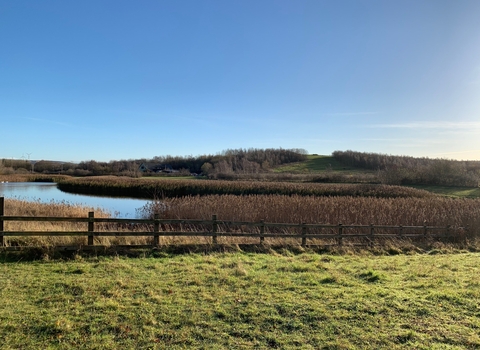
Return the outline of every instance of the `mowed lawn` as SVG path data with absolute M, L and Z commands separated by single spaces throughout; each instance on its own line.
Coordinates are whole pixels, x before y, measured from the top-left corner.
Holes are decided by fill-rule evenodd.
M 111 257 L 81 258 L 66 261 L 48 260 L 29 262 L 0 262 L 0 349 L 225 349 L 277 348 L 286 349 L 373 349 L 377 348 L 458 349 L 480 348 L 480 253 L 391 255 L 328 255 L 305 252 L 300 254 L 283 251 L 267 253 L 224 253 L 164 255 L 142 258 Z

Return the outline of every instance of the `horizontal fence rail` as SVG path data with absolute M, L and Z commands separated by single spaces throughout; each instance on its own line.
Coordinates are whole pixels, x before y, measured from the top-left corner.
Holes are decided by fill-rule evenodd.
M 442 227 L 425 225 L 419 226 L 374 225 L 315 224 L 299 223 L 270 223 L 262 221 L 257 222 L 217 220 L 217 215 L 212 215 L 211 220 L 165 219 L 161 219 L 157 216 L 153 219 L 96 218 L 93 212 L 89 212 L 87 217 L 50 217 L 4 216 L 3 198 L 0 198 L 0 246 L 5 248 L 9 245 L 5 237 L 18 237 L 41 236 L 57 237 L 66 236 L 82 236 L 87 237 L 85 247 L 100 246 L 94 242 L 96 237 L 139 237 L 144 236 L 151 237 L 151 244 L 145 245 L 127 245 L 131 247 L 156 247 L 161 246 L 163 237 L 211 237 L 211 244 L 219 244 L 219 238 L 222 238 L 222 243 L 231 243 L 225 238 L 247 238 L 261 244 L 265 243 L 265 239 L 296 239 L 303 247 L 309 243 L 313 245 L 333 245 L 340 246 L 348 244 L 371 245 L 386 239 L 405 239 L 420 241 L 447 239 L 458 240 L 467 236 L 468 227 L 458 227 L 448 226 Z M 5 223 L 10 222 L 60 222 L 85 223 L 85 231 L 53 231 L 5 230 Z

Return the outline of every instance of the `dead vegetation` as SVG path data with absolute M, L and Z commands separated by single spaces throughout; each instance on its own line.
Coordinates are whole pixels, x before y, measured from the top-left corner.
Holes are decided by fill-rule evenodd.
M 259 195 L 238 196 L 228 195 L 211 195 L 166 199 L 162 201 L 153 201 L 142 209 L 141 215 L 146 218 L 152 218 L 156 212 L 161 219 L 183 219 L 210 220 L 215 213 L 220 221 L 239 221 L 277 223 L 286 223 L 364 225 L 442 226 L 468 227 L 468 237 L 473 238 L 480 232 L 480 200 L 441 198 L 378 198 L 356 197 L 317 197 L 311 196 Z M 28 216 L 77 217 L 86 218 L 89 211 L 94 210 L 96 218 L 109 217 L 109 213 L 103 211 L 99 208 L 87 208 L 67 203 L 45 203 L 5 199 L 5 216 Z M 87 231 L 87 223 L 51 222 L 20 222 L 4 221 L 5 231 Z M 28 245 L 45 246 L 86 244 L 86 237 L 5 237 L 6 245 Z M 152 237 L 143 236 L 135 237 L 95 237 L 95 244 L 108 245 L 146 245 L 152 243 Z M 152 225 L 142 224 L 131 225 L 127 224 L 96 223 L 95 231 L 119 231 L 152 232 Z M 162 237 L 161 244 L 211 244 L 211 237 Z M 202 232 L 211 230 L 211 225 L 206 224 L 190 225 L 173 225 L 167 224 L 161 226 L 161 231 L 173 231 Z M 229 239 L 221 238 L 220 242 L 235 244 L 258 243 L 258 238 L 241 238 Z M 247 232 L 253 228 L 240 226 L 230 227 L 220 224 L 219 230 L 226 232 Z M 296 245 L 300 244 L 299 239 L 289 239 L 282 243 Z M 260 228 L 254 227 L 254 232 L 258 233 Z M 265 242 L 275 242 L 269 239 Z

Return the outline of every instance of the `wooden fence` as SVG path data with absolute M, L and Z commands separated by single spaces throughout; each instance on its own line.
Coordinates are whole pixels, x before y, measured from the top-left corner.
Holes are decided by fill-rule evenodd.
M 161 219 L 157 216 L 153 219 L 95 218 L 94 212 L 89 212 L 87 217 L 44 217 L 4 216 L 4 199 L 0 197 L 0 247 L 8 248 L 4 237 L 48 236 L 52 237 L 71 236 L 87 236 L 85 248 L 92 247 L 103 247 L 95 244 L 95 237 L 136 237 L 147 236 L 152 237 L 151 244 L 145 245 L 129 245 L 116 247 L 143 248 L 159 247 L 163 244 L 162 237 L 211 237 L 211 244 L 219 244 L 219 237 L 226 238 L 220 243 L 230 243 L 227 238 L 254 239 L 256 243 L 264 244 L 266 237 L 270 240 L 285 239 L 296 239 L 302 246 L 311 245 L 370 245 L 390 239 L 421 241 L 446 239 L 457 241 L 467 236 L 468 228 L 448 226 L 443 227 L 423 225 L 419 226 L 361 225 L 289 223 L 270 223 L 262 221 L 256 222 L 230 221 L 217 220 L 217 215 L 212 215 L 212 220 Z M 9 221 L 62 222 L 85 223 L 86 231 L 4 231 L 4 223 Z

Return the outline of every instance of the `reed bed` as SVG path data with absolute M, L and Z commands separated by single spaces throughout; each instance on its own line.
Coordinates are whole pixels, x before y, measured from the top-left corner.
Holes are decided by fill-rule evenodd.
M 245 181 L 227 181 L 198 179 L 194 180 L 150 179 L 138 179 L 123 177 L 101 176 L 88 178 L 74 178 L 59 181 L 59 188 L 64 191 L 78 193 L 131 196 L 139 198 L 165 198 L 204 195 L 235 195 L 239 196 L 250 195 L 289 195 L 312 196 L 354 196 L 384 198 L 431 198 L 436 196 L 427 191 L 407 187 L 397 186 L 366 184 L 331 184 L 309 183 L 273 182 Z
M 192 219 L 207 220 L 211 219 L 212 214 L 216 214 L 219 220 L 232 221 L 239 221 L 283 223 L 327 224 L 362 225 L 419 226 L 423 225 L 445 227 L 449 225 L 453 227 L 468 227 L 468 232 L 462 229 L 461 233 L 475 236 L 480 233 L 480 200 L 464 199 L 455 199 L 439 197 L 431 198 L 386 198 L 352 197 L 327 197 L 271 195 L 251 195 L 245 196 L 223 195 L 212 195 L 210 196 L 194 196 L 168 199 L 147 204 L 143 209 L 144 216 L 151 218 L 155 212 L 162 218 L 169 219 Z M 237 227 L 233 228 L 222 225 L 219 230 L 237 232 L 252 228 Z M 337 233 L 333 228 L 328 231 L 309 230 L 310 233 Z M 184 230 L 207 230 L 208 227 L 183 227 Z M 347 233 L 365 233 L 365 229 L 352 229 Z M 388 228 L 375 233 L 393 233 Z
M 443 226 L 447 224 L 461 226 L 467 225 L 474 227 L 480 224 L 480 199 L 454 199 L 441 197 L 429 198 L 379 198 L 357 197 L 328 197 L 272 195 L 249 195 L 245 196 L 223 195 L 211 195 L 209 196 L 192 196 L 180 198 L 173 198 L 152 202 L 142 209 L 145 215 L 150 215 L 156 210 L 162 218 L 171 219 L 197 219 L 206 220 L 211 218 L 212 214 L 216 214 L 220 220 L 241 221 L 260 221 L 284 223 L 330 224 L 391 225 L 424 225 L 424 221 L 430 225 Z
M 58 175 L 38 174 L 16 174 L 4 175 L 0 175 L 0 181 L 13 182 L 56 182 L 69 179 L 71 177 L 67 175 Z
M 29 201 L 7 198 L 5 201 L 5 216 L 53 217 L 87 217 L 89 211 L 94 211 L 97 217 L 111 217 L 110 213 L 100 208 L 92 208 L 66 202 L 58 202 L 42 203 L 38 201 Z M 38 231 L 42 232 L 55 231 L 85 231 L 87 228 L 85 223 L 61 222 L 11 221 L 4 221 L 4 227 L 5 231 Z M 75 245 L 86 244 L 86 237 L 61 237 L 36 236 L 32 237 L 5 237 L 6 246 L 21 246 L 25 245 L 38 246 L 69 245 Z
M 63 217 L 86 217 L 88 211 L 95 211 L 97 217 L 109 217 L 110 213 L 100 208 L 87 207 L 77 204 L 73 204 L 66 201 L 52 201 L 49 203 L 43 203 L 39 200 L 31 201 L 5 198 L 5 216 L 40 216 Z
M 464 199 L 455 199 L 439 197 L 429 198 L 383 198 L 361 197 L 321 197 L 293 195 L 247 195 L 243 196 L 225 195 L 210 195 L 208 196 L 192 196 L 154 201 L 142 208 L 138 214 L 146 218 L 151 218 L 155 213 L 159 214 L 161 219 L 181 219 L 210 220 L 213 214 L 217 215 L 219 221 L 259 222 L 263 220 L 268 223 L 286 223 L 362 225 L 415 226 L 429 225 L 436 226 L 468 227 L 468 232 L 460 232 L 475 238 L 480 232 L 480 200 Z M 98 208 L 87 208 L 66 203 L 51 203 L 45 204 L 5 199 L 5 215 L 18 216 L 44 216 L 87 217 L 88 211 L 95 210 L 95 217 L 109 217 L 110 214 Z M 5 230 L 46 231 L 86 231 L 85 223 L 63 223 L 17 222 L 5 221 Z M 86 245 L 86 237 L 34 237 L 28 238 L 6 237 L 7 245 L 33 245 L 42 246 L 65 245 Z M 152 244 L 152 237 L 139 236 L 135 237 L 107 237 L 95 238 L 95 245 L 143 245 Z M 195 236 L 193 237 L 162 237 L 161 244 L 212 244 L 211 237 Z M 154 231 L 150 225 L 131 225 L 97 224 L 95 231 Z M 198 232 L 211 231 L 211 225 L 175 224 L 164 224 L 160 229 L 165 232 L 179 231 Z M 259 233 L 259 228 L 239 225 L 235 226 L 220 223 L 219 232 L 250 232 Z M 239 237 L 241 238 L 220 238 L 218 243 L 239 244 L 258 243 L 258 238 Z M 266 238 L 265 243 L 277 244 L 300 245 L 300 239 L 286 239 L 282 241 Z M 300 229 L 270 228 L 265 233 L 301 233 Z M 333 243 L 336 230 L 332 229 L 309 229 L 309 233 L 331 233 Z M 361 228 L 346 233 L 364 233 Z M 383 231 L 379 229 L 376 233 L 391 233 L 387 229 Z M 323 244 L 319 240 L 311 243 Z

